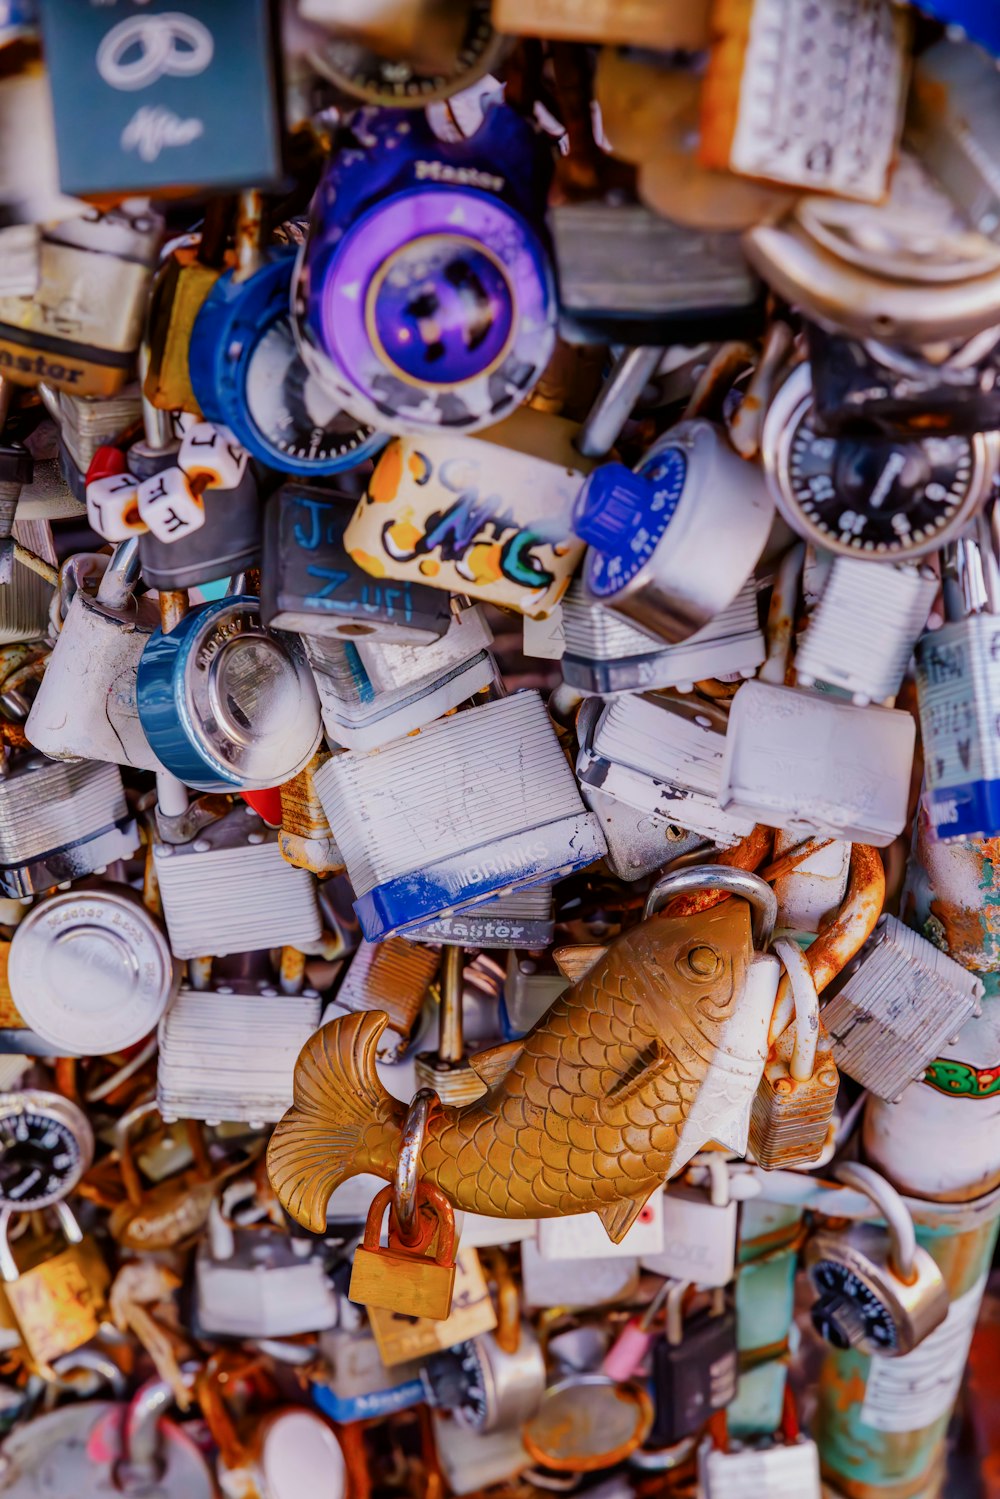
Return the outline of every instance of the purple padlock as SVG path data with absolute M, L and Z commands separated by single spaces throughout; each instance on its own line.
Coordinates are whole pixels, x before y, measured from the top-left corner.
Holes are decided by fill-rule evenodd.
M 467 433 L 499 422 L 525 400 L 544 369 L 554 348 L 557 310 L 554 278 L 544 230 L 544 205 L 552 167 L 550 148 L 534 125 L 503 104 L 486 106 L 482 125 L 473 137 L 457 142 L 438 140 L 425 117 L 406 110 L 362 109 L 354 115 L 314 198 L 309 237 L 293 283 L 292 301 L 302 356 L 317 380 L 357 419 L 384 431 L 408 435 L 448 429 Z

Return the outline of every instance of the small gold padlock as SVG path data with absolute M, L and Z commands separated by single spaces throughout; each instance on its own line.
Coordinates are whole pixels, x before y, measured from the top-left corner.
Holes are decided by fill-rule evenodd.
M 807 959 L 795 943 L 783 938 L 773 945 L 788 974 L 795 1005 L 795 1022 L 773 1041 L 751 1111 L 749 1141 L 756 1162 L 765 1169 L 805 1167 L 816 1163 L 825 1148 L 838 1094 L 839 1075 L 833 1057 L 829 1036 L 820 1020 L 818 994 Z
M 456 1274 L 454 1212 L 442 1191 L 428 1182 L 420 1182 L 417 1189 L 418 1216 L 424 1216 L 424 1223 L 417 1231 L 412 1248 L 404 1242 L 394 1214 L 390 1213 L 388 1243 L 384 1248 L 378 1244 L 385 1210 L 392 1205 L 394 1188 L 388 1185 L 377 1194 L 369 1208 L 362 1245 L 355 1252 L 349 1294 L 350 1301 L 435 1320 L 443 1320 L 450 1315 Z M 427 1215 L 437 1219 L 436 1243 L 430 1256 L 427 1251 L 434 1239 L 427 1229 Z
M 9 1246 L 9 1230 L 14 1210 L 5 1207 L 0 1213 L 0 1271 L 8 1304 L 24 1345 L 35 1365 L 44 1368 L 57 1358 L 82 1346 L 97 1334 L 110 1280 L 109 1272 L 92 1243 L 86 1240 L 73 1213 L 64 1202 L 54 1205 L 68 1247 L 21 1273 Z

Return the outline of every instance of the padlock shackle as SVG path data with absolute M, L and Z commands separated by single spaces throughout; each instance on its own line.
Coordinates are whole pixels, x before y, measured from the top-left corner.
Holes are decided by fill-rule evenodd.
M 795 1012 L 795 1041 L 789 1068 L 790 1076 L 794 1081 L 805 1082 L 812 1078 L 815 1068 L 820 1022 L 818 993 L 805 955 L 796 943 L 787 938 L 774 941 L 773 950 L 781 961 L 789 981 Z
M 415 1237 L 417 1195 L 420 1182 L 419 1171 L 420 1159 L 429 1121 L 435 1106 L 440 1101 L 432 1088 L 420 1088 L 411 1100 L 402 1129 L 392 1191 L 393 1213 L 403 1243 L 412 1242 Z M 448 949 L 449 954 L 456 949 Z
M 694 1282 L 686 1281 L 667 1282 L 666 1303 L 666 1333 L 668 1344 L 676 1347 L 681 1345 L 683 1338 L 683 1301 Z
M 16 1282 L 20 1276 L 9 1242 L 10 1226 L 14 1217 L 19 1216 L 19 1210 L 6 1206 L 0 1209 L 0 1281 L 9 1284 Z M 67 1244 L 78 1245 L 83 1243 L 83 1234 L 75 1216 L 66 1202 L 61 1201 L 51 1205 L 51 1210 L 55 1212 Z
M 437 1263 L 451 1265 L 455 1260 L 455 1223 L 453 1205 L 438 1187 L 422 1179 L 418 1186 L 418 1201 L 424 1201 L 437 1213 L 440 1224 L 440 1233 L 436 1257 Z M 362 1243 L 364 1249 L 374 1253 L 378 1253 L 382 1223 L 387 1209 L 391 1209 L 394 1190 L 393 1185 L 387 1185 L 376 1194 L 368 1210 Z M 393 1213 L 389 1225 L 390 1235 L 396 1226 Z
M 719 865 L 710 865 L 677 870 L 663 877 L 654 884 L 647 897 L 644 910 L 644 919 L 648 919 L 662 908 L 673 896 L 704 891 L 718 891 L 747 900 L 754 912 L 752 927 L 754 948 L 761 951 L 769 945 L 777 917 L 777 900 L 773 891 L 764 880 L 750 871 Z
M 837 1179 L 865 1194 L 870 1198 L 886 1221 L 890 1238 L 890 1267 L 899 1279 L 910 1285 L 916 1277 L 916 1239 L 914 1222 L 901 1196 L 885 1178 L 870 1167 L 858 1162 L 841 1161 L 833 1170 Z
M 117 544 L 111 556 L 97 590 L 97 602 L 117 611 L 124 608 L 132 596 L 140 575 L 139 537 L 133 536 Z
M 521 1338 L 521 1298 L 519 1289 L 506 1256 L 500 1248 L 479 1251 L 488 1277 L 494 1282 L 497 1295 L 497 1326 L 494 1333 L 495 1342 L 502 1352 L 512 1355 L 518 1351 Z

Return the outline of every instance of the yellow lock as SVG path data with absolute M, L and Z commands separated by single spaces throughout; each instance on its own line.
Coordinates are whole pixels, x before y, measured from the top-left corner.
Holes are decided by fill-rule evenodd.
M 11 1252 L 8 1235 L 14 1210 L 5 1207 L 0 1213 L 0 1271 L 8 1304 L 28 1355 L 36 1365 L 45 1368 L 55 1359 L 82 1346 L 97 1334 L 111 1277 L 93 1244 L 86 1240 L 73 1213 L 64 1202 L 54 1205 L 68 1247 L 21 1273 Z
M 417 1188 L 418 1219 L 411 1246 L 404 1242 L 394 1216 L 390 1214 L 388 1244 L 382 1248 L 379 1243 L 383 1215 L 392 1202 L 394 1187 L 386 1186 L 375 1197 L 369 1209 L 362 1245 L 355 1251 L 349 1295 L 351 1301 L 417 1317 L 443 1320 L 450 1315 L 456 1274 L 454 1213 L 450 1203 L 438 1187 L 422 1181 Z M 436 1227 L 436 1243 L 430 1256 L 427 1252 L 434 1243 Z

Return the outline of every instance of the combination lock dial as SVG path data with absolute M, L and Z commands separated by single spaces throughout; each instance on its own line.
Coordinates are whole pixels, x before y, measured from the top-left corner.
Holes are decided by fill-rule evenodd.
M 823 1339 L 841 1350 L 851 1347 L 869 1346 L 884 1354 L 895 1352 L 898 1343 L 897 1332 L 891 1308 L 864 1279 L 842 1264 L 827 1260 L 812 1266 L 812 1281 L 820 1295 L 811 1312 L 812 1325 Z
M 762 436 L 762 456 L 775 503 L 791 527 L 802 537 L 834 553 L 878 560 L 913 558 L 933 551 L 956 534 L 983 503 L 1000 455 L 1000 440 L 995 433 L 931 436 L 909 440 L 851 435 L 829 436 L 815 429 L 810 370 L 804 363 L 795 369 L 778 392 L 768 412 Z
M 78 1107 L 60 1095 L 41 1091 L 14 1092 L 0 1097 L 0 1206 L 20 1210 L 39 1209 L 62 1200 L 71 1192 L 91 1163 L 94 1149 L 93 1134 L 87 1118 Z
M 491 1414 L 481 1361 L 474 1341 L 467 1341 L 428 1358 L 421 1371 L 421 1377 L 429 1404 L 438 1409 L 447 1409 L 459 1424 L 470 1430 L 481 1431 L 486 1429 Z

